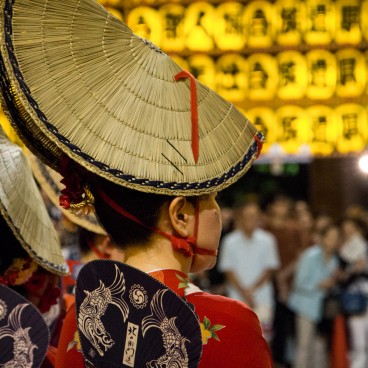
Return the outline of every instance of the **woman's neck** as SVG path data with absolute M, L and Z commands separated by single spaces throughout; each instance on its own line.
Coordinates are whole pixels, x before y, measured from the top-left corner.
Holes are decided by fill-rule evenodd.
M 174 269 L 185 273 L 189 273 L 192 261 L 192 257 L 185 257 L 184 255 L 173 249 L 170 242 L 164 239 L 161 241 L 155 242 L 155 244 L 131 246 L 125 249 L 125 263 L 129 265 L 137 268 L 145 272 L 149 272 L 153 270 L 162 269 Z

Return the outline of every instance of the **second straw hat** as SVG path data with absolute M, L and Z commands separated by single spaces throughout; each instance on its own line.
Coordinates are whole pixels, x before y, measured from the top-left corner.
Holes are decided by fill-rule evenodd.
M 90 171 L 115 183 L 140 191 L 176 195 L 196 195 L 224 189 L 245 173 L 259 153 L 263 136 L 233 105 L 185 72 L 169 57 L 152 43 L 137 36 L 122 22 L 114 17 L 94 0 L 0 0 L 3 16 L 0 21 L 1 51 L 0 69 L 4 108 L 23 139 L 33 151 L 48 164 L 60 170 L 60 157 L 65 154 Z
M 30 166 L 20 147 L 10 142 L 0 126 L 0 215 L 3 217 L 16 238 L 34 261 L 44 268 L 56 274 L 63 275 L 68 274 L 69 269 L 63 258 L 58 237 L 51 220 L 48 214 L 40 193 L 33 178 Z M 5 243 L 0 246 L 7 246 Z

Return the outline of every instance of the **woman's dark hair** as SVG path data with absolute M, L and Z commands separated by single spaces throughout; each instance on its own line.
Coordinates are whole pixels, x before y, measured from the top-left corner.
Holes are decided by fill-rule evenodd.
M 154 194 L 141 192 L 123 187 L 110 182 L 106 180 L 95 176 L 89 180 L 90 186 L 95 199 L 95 208 L 96 214 L 100 222 L 112 239 L 119 247 L 124 248 L 128 245 L 143 244 L 147 242 L 152 234 L 151 230 L 144 227 L 125 217 L 117 212 L 104 201 L 99 194 L 97 188 L 99 188 L 105 193 L 117 204 L 125 210 L 136 217 L 147 226 L 152 227 L 156 227 L 161 208 L 165 203 L 174 198 L 171 196 Z
M 18 240 L 16 238 L 5 220 L 1 214 L 0 217 L 0 234 L 1 238 L 0 255 L 0 274 L 3 274 L 6 269 L 12 264 L 14 258 L 25 258 L 29 257 L 26 251 L 22 247 Z

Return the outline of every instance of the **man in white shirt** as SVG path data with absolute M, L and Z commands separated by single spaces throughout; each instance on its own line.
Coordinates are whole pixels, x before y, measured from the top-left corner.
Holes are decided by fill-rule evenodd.
M 259 206 L 256 202 L 245 202 L 240 207 L 237 216 L 237 224 L 236 229 L 225 237 L 222 242 L 222 248 L 219 263 L 219 269 L 225 273 L 227 281 L 228 293 L 231 298 L 237 299 L 245 302 L 256 312 L 260 320 L 266 340 L 270 338 L 273 315 L 274 304 L 272 278 L 274 271 L 278 269 L 279 265 L 279 257 L 277 251 L 275 238 L 272 234 L 259 228 L 260 216 L 261 212 Z

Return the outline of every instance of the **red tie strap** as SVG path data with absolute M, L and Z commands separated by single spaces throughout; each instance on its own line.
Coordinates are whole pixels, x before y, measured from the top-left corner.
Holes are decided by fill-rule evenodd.
M 196 80 L 194 76 L 190 73 L 184 70 L 173 76 L 176 81 L 186 78 L 190 79 L 191 104 L 191 111 L 192 133 L 192 150 L 195 161 L 197 163 L 199 155 L 199 138 L 198 133 L 199 135 L 198 126 L 198 106 L 197 95 Z
M 118 213 L 136 223 L 152 231 L 169 239 L 174 249 L 175 249 L 183 253 L 186 257 L 190 257 L 196 254 L 204 255 L 217 256 L 217 251 L 215 251 L 197 247 L 196 244 L 196 238 L 198 230 L 198 206 L 196 206 L 195 213 L 196 211 L 195 220 L 195 235 L 192 237 L 184 238 L 180 238 L 173 235 L 167 233 L 158 228 L 149 226 L 145 224 L 135 216 L 127 211 L 118 204 L 113 200 L 100 188 L 96 188 L 97 191 L 103 201 L 104 201 L 113 209 Z

